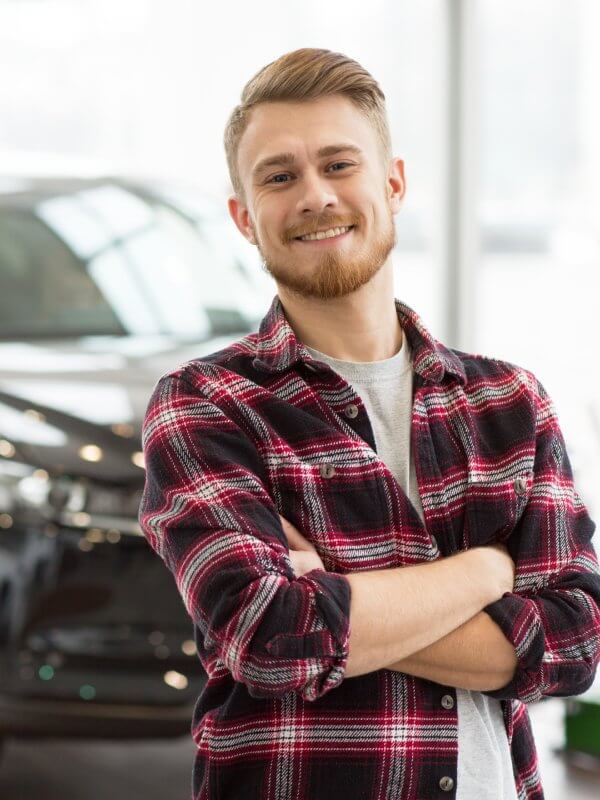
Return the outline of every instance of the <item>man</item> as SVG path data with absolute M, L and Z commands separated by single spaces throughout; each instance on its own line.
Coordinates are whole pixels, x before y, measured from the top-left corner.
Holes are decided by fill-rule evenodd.
M 195 628 L 198 653 L 208 677 L 194 713 L 192 732 L 197 748 L 192 785 L 194 798 L 261 800 L 422 800 L 439 797 L 539 800 L 543 795 L 526 703 L 548 696 L 575 695 L 591 686 L 600 656 L 600 570 L 591 539 L 595 527 L 573 486 L 572 472 L 552 402 L 534 374 L 511 363 L 450 349 L 433 338 L 415 312 L 393 296 L 391 252 L 395 242 L 394 219 L 405 192 L 403 161 L 392 157 L 383 92 L 361 65 L 338 53 L 308 48 L 288 53 L 264 68 L 247 84 L 226 128 L 225 146 L 234 193 L 228 207 L 236 226 L 258 249 L 278 291 L 258 330 L 214 354 L 187 362 L 161 377 L 150 400 L 143 430 L 147 480 L 139 520 L 150 543 L 172 571 Z

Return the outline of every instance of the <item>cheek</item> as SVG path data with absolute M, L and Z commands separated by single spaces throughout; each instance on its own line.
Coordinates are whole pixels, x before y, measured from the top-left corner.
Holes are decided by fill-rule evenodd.
M 379 230 L 386 229 L 389 225 L 391 217 L 391 211 L 387 203 L 378 200 L 373 209 L 373 223 Z
M 264 203 L 255 209 L 255 223 L 254 228 L 262 242 L 281 243 L 283 235 L 286 229 L 285 223 L 277 209 L 271 207 Z

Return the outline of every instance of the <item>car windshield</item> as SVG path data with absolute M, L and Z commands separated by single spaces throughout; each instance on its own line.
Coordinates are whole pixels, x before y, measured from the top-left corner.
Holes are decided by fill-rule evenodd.
M 56 193 L 27 205 L 5 202 L 0 207 L 0 339 L 100 335 L 167 335 L 196 340 L 215 334 L 248 329 L 248 322 L 256 319 L 261 305 L 250 275 L 242 268 L 238 252 L 228 250 L 223 236 L 224 218 L 209 212 L 195 219 L 169 201 L 165 201 L 107 183 L 75 191 Z

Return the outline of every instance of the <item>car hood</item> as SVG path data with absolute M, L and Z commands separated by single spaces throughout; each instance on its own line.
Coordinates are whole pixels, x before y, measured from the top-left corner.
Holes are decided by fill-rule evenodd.
M 0 342 L 0 454 L 45 469 L 52 474 L 62 472 L 110 481 L 137 483 L 143 481 L 143 464 L 141 460 L 141 428 L 150 395 L 159 377 L 187 361 L 217 351 L 249 332 L 241 331 L 238 335 L 232 334 L 196 342 L 182 342 L 169 337 L 95 336 L 66 341 L 20 342 Z

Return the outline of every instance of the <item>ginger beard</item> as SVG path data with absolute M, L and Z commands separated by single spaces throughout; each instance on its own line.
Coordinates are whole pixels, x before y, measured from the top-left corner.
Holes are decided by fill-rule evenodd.
M 280 258 L 275 259 L 261 241 L 257 229 L 253 226 L 255 242 L 263 261 L 263 270 L 270 274 L 277 283 L 302 296 L 326 300 L 345 296 L 357 290 L 369 281 L 382 267 L 396 243 L 396 233 L 391 211 L 389 211 L 385 225 L 375 236 L 374 241 L 355 247 L 356 252 L 352 252 L 352 242 L 327 246 L 322 248 L 306 245 L 306 251 L 300 258 L 292 255 L 284 261 Z M 291 253 L 305 245 L 288 240 L 284 243 Z M 359 237 L 362 232 L 362 226 L 357 219 L 358 227 L 349 233 L 350 237 Z M 322 224 L 316 222 L 315 227 L 322 228 Z

